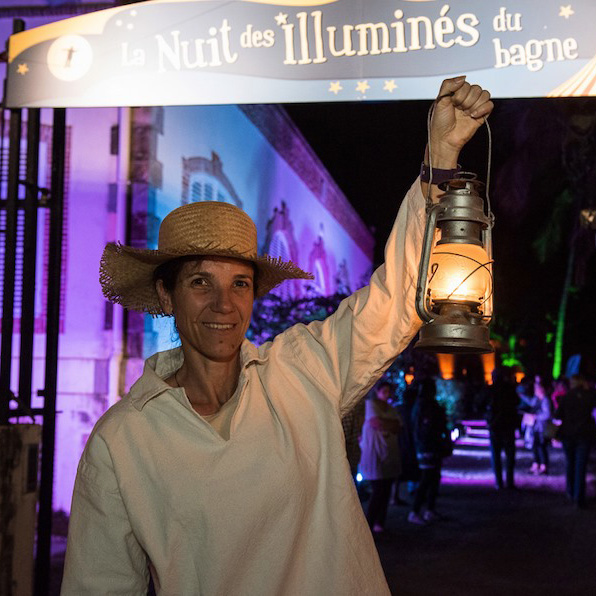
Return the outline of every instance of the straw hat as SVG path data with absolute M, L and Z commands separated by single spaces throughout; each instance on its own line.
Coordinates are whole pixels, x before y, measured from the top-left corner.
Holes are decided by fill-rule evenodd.
M 245 212 L 233 205 L 221 202 L 197 202 L 181 206 L 167 215 L 160 225 L 157 250 L 139 249 L 115 243 L 109 243 L 104 250 L 100 266 L 100 281 L 105 297 L 127 308 L 157 315 L 164 314 L 160 306 L 153 279 L 154 269 L 163 263 L 176 257 L 193 255 L 202 256 L 226 256 L 255 263 L 257 271 L 257 297 L 261 297 L 286 279 L 313 279 L 312 275 L 300 269 L 291 262 L 284 262 L 279 258 L 257 255 L 257 232 L 255 224 Z

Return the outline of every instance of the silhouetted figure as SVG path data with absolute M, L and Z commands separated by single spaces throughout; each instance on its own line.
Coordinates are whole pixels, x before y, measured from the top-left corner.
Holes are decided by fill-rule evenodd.
M 397 407 L 402 419 L 404 426 L 399 435 L 399 442 L 401 454 L 401 473 L 399 478 L 395 485 L 395 491 L 394 504 L 404 505 L 408 503 L 399 498 L 399 487 L 401 483 L 407 483 L 409 493 L 413 493 L 420 478 L 420 472 L 417 459 L 414 438 L 412 419 L 412 414 L 417 395 L 417 385 L 413 383 L 405 389 L 401 403 Z
M 369 524 L 373 532 L 383 532 L 385 520 L 393 483 L 399 475 L 401 470 L 401 456 L 399 448 L 398 434 L 403 425 L 398 411 L 388 403 L 393 393 L 393 386 L 388 381 L 380 381 L 375 385 L 366 402 L 366 412 L 362 435 L 361 447 L 362 451 L 360 469 L 364 477 L 370 481 L 372 491 L 366 516 Z
M 436 400 L 436 385 L 433 379 L 428 378 L 421 381 L 417 398 L 413 413 L 414 441 L 421 475 L 412 510 L 407 518 L 410 523 L 421 524 L 435 520 L 439 517 L 435 510 L 439 490 L 441 475 L 442 459 L 451 453 L 451 442 L 447 427 L 447 423 L 445 410 Z M 421 517 L 420 512 L 425 503 L 427 509 Z
M 593 412 L 596 407 L 596 393 L 589 389 L 583 377 L 579 375 L 573 375 L 570 380 L 570 390 L 561 398 L 555 417 L 561 420 L 561 424 L 558 435 L 563 443 L 566 460 L 566 484 L 567 494 L 576 506 L 583 507 L 585 503 L 586 473 L 591 446 L 596 438 L 596 423 L 593 416 Z
M 502 452 L 505 452 L 506 466 L 506 487 L 514 488 L 515 455 L 516 451 L 515 440 L 515 431 L 519 423 L 519 416 L 518 412 L 519 400 L 512 377 L 510 369 L 504 367 L 495 369 L 492 375 L 493 383 L 486 390 L 487 399 L 486 410 L 486 417 L 489 430 L 492 465 L 495 478 L 495 485 L 497 489 L 503 488 L 502 461 Z

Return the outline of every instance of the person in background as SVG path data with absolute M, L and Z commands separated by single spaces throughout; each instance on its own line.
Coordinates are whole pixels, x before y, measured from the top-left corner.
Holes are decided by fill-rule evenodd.
M 417 387 L 415 381 L 405 389 L 401 402 L 396 406 L 401 416 L 404 425 L 402 430 L 399 435 L 399 441 L 402 463 L 400 476 L 394 486 L 393 504 L 398 505 L 408 505 L 406 501 L 400 498 L 400 485 L 406 482 L 409 495 L 415 492 L 420 476 L 414 440 L 412 420 L 412 414 L 417 394 Z
M 570 385 L 569 380 L 565 377 L 559 377 L 554 383 L 553 390 L 551 395 L 552 405 L 555 410 L 559 407 L 560 399 L 569 391 Z
M 549 457 L 548 448 L 550 441 L 545 432 L 548 424 L 551 423 L 552 413 L 552 406 L 543 380 L 540 376 L 536 376 L 534 384 L 534 394 L 531 398 L 524 395 L 520 395 L 522 401 L 529 410 L 525 416 L 526 424 L 524 438 L 526 447 L 533 449 L 534 461 L 530 469 L 530 473 L 544 475 L 548 474 Z
M 448 430 L 445 409 L 436 401 L 436 384 L 433 378 L 428 378 L 421 381 L 418 387 L 418 393 L 413 412 L 413 418 L 414 438 L 418 462 L 421 474 L 420 481 L 415 497 L 412 509 L 408 516 L 408 522 L 420 525 L 440 519 L 435 509 L 440 486 L 442 462 L 443 458 L 451 453 L 451 441 Z M 426 509 L 421 516 L 421 508 L 426 504 Z
M 566 460 L 566 488 L 569 498 L 577 507 L 581 508 L 585 506 L 586 479 L 587 466 L 591 448 L 596 439 L 596 423 L 594 417 L 594 411 L 596 407 L 596 392 L 588 386 L 585 379 L 579 375 L 573 375 L 570 380 L 570 390 L 560 398 L 560 402 L 554 417 L 562 421 L 557 436 L 563 443 Z
M 525 398 L 529 399 L 533 397 L 534 393 L 534 386 L 535 378 L 527 375 L 517 384 L 516 390 L 520 399 Z M 526 410 L 525 409 L 522 402 L 522 409 Z
M 365 399 L 361 399 L 352 410 L 349 411 L 342 419 L 342 426 L 344 433 L 346 445 L 346 453 L 353 479 L 355 483 L 361 456 L 360 442 L 362 430 L 365 417 Z
M 498 490 L 503 488 L 502 463 L 501 457 L 504 450 L 506 463 L 506 487 L 512 489 L 515 485 L 514 479 L 515 457 L 516 448 L 515 443 L 515 431 L 519 424 L 519 416 L 518 412 L 519 400 L 512 377 L 511 369 L 507 367 L 496 367 L 492 374 L 492 384 L 487 389 L 487 396 L 486 417 L 489 431 L 492 465 L 495 478 L 495 486 Z
M 363 428 L 361 446 L 362 452 L 360 470 L 364 477 L 370 481 L 372 491 L 366 515 L 369 525 L 374 533 L 383 533 L 392 485 L 401 473 L 401 458 L 398 435 L 403 427 L 403 422 L 398 411 L 389 404 L 390 400 L 393 394 L 393 387 L 388 381 L 380 380 L 374 387 L 366 401 L 365 422 Z

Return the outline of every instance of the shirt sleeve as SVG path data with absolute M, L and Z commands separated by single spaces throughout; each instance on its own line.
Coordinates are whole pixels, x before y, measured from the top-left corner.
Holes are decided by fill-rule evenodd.
M 418 264 L 420 259 L 425 220 L 425 202 L 420 189 L 420 183 L 417 179 L 403 200 L 385 249 L 385 263 L 374 272 L 369 285 L 359 290 L 341 302 L 336 312 L 324 321 L 295 326 L 288 332 L 297 358 L 306 372 L 328 398 L 334 400 L 342 413 L 348 411 L 373 384 L 407 346 L 419 329 L 421 322 L 415 310 L 415 299 Z
M 79 464 L 72 502 L 65 565 L 61 596 L 71 596 L 108 594 L 119 595 L 146 595 L 149 581 L 148 563 L 146 555 L 134 535 L 118 486 L 108 448 L 102 438 L 93 434 Z

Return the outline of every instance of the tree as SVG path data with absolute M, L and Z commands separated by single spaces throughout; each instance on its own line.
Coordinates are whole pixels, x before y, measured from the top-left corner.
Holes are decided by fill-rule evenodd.
M 297 323 L 307 323 L 317 320 L 323 320 L 334 312 L 346 295 L 339 293 L 329 296 L 321 296 L 307 290 L 306 296 L 292 300 L 284 300 L 272 293 L 268 294 L 255 304 L 253 315 L 246 337 L 258 345 L 273 339 L 278 334 Z
M 503 336 L 516 335 L 520 337 L 535 335 L 526 339 L 526 344 L 535 346 L 531 368 L 545 373 L 546 361 L 552 360 L 552 376 L 560 376 L 570 311 L 577 321 L 577 313 L 569 310 L 569 305 L 586 279 L 587 266 L 594 247 L 586 248 L 586 234 L 578 226 L 580 209 L 593 205 L 595 176 L 595 132 L 594 99 L 539 100 L 503 101 L 496 119 L 498 133 L 510 137 L 496 142 L 499 152 L 496 159 L 498 166 L 494 193 L 497 216 L 495 248 L 497 252 L 495 270 L 497 292 L 495 329 Z M 542 349 L 537 348 L 537 335 L 541 337 Z M 546 349 L 552 344 L 552 354 Z M 520 308 L 527 303 L 530 309 Z

